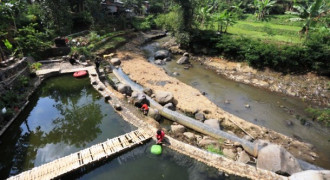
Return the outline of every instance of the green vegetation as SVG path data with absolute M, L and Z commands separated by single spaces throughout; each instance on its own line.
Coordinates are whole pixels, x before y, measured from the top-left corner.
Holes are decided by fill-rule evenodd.
M 327 126 L 329 127 L 330 125 L 330 109 L 328 108 L 322 109 L 308 108 L 307 111 L 312 114 L 313 117 L 311 117 L 315 120 L 319 121 L 323 123 Z
M 221 149 L 212 145 L 208 145 L 207 147 L 207 151 L 218 154 L 223 155 L 223 153 Z

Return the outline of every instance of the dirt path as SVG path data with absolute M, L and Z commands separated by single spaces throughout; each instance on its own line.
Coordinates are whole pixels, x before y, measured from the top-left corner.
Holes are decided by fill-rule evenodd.
M 116 52 L 118 57 L 122 59 L 122 68 L 125 73 L 129 74 L 130 78 L 145 87 L 151 88 L 153 90 L 160 90 L 172 92 L 177 103 L 177 107 L 180 111 L 191 114 L 198 110 L 203 111 L 207 119 L 216 119 L 221 120 L 221 124 L 226 131 L 231 131 L 241 137 L 246 134 L 235 124 L 237 124 L 250 134 L 256 139 L 264 139 L 281 145 L 297 157 L 310 162 L 318 156 L 312 151 L 312 145 L 298 141 L 268 129 L 253 124 L 224 111 L 204 96 L 197 90 L 187 85 L 172 77 L 168 76 L 164 70 L 148 62 L 147 62 L 139 48 L 139 42 L 142 42 L 143 37 L 138 37 Z

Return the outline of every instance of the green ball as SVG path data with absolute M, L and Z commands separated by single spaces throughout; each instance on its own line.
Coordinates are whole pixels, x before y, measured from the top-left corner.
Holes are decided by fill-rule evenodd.
M 151 153 L 157 155 L 161 154 L 162 152 L 162 146 L 160 145 L 153 145 L 151 148 Z

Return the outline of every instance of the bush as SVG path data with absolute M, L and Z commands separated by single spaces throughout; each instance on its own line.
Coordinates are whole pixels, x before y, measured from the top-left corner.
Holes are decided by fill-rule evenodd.
M 315 118 L 318 121 L 323 122 L 326 126 L 330 126 L 330 109 L 326 108 L 327 109 L 320 109 L 308 108 L 307 111 L 312 114 L 314 120 Z
M 145 31 L 149 30 L 157 25 L 155 24 L 154 20 L 154 17 L 151 15 L 150 15 L 145 18 L 133 18 L 132 24 L 135 29 L 139 31 Z
M 29 25 L 22 28 L 18 30 L 18 34 L 16 38 L 15 39 L 18 44 L 20 49 L 22 50 L 25 55 L 29 55 L 36 58 L 39 58 L 40 53 L 51 45 L 50 41 L 48 41 L 48 37 L 49 38 L 46 34 L 35 29 L 35 26 L 37 26 L 37 24 L 29 24 Z
M 313 71 L 324 74 L 329 75 L 330 64 L 327 62 L 330 57 L 329 38 L 325 35 L 316 34 L 307 41 L 304 46 L 300 45 L 284 45 L 280 46 L 275 44 L 266 43 L 261 41 L 249 39 L 244 37 L 235 37 L 228 35 L 223 35 L 217 38 L 216 49 L 217 47 L 218 52 L 228 59 L 234 59 L 238 61 L 244 60 L 254 67 L 262 70 L 264 67 L 268 67 L 274 70 L 286 73 L 304 73 L 308 71 Z

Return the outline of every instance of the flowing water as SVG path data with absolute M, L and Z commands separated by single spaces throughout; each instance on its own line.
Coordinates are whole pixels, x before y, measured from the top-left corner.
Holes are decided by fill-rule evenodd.
M 54 160 L 91 146 L 95 144 L 131 131 L 136 129 L 121 118 L 113 109 L 109 104 L 105 103 L 103 98 L 93 88 L 89 83 L 89 78 L 75 79 L 70 75 L 66 75 L 49 79 L 44 82 L 32 97 L 29 104 L 13 124 L 0 139 L 0 179 L 4 179 L 10 176 Z M 138 147 L 111 159 L 97 167 L 92 168 L 87 171 L 78 172 L 81 179 L 119 179 L 123 180 L 128 179 L 142 180 L 149 179 L 182 179 L 199 180 L 206 179 L 210 180 L 215 179 L 245 179 L 231 175 L 226 175 L 213 168 L 209 167 L 186 156 L 175 152 L 164 147 L 162 155 L 158 156 L 150 154 L 150 148 L 153 143 L 151 142 Z M 73 179 L 69 176 L 64 176 L 63 179 Z
M 260 125 L 297 139 L 313 144 L 315 147 L 317 152 L 320 156 L 315 163 L 320 166 L 325 168 L 330 169 L 330 129 L 322 127 L 320 124 L 309 121 L 310 125 L 306 126 L 301 124 L 297 117 L 308 119 L 308 115 L 304 110 L 311 105 L 299 99 L 272 92 L 227 79 L 210 70 L 205 69 L 203 66 L 196 62 L 191 62 L 193 67 L 188 70 L 184 69 L 184 66 L 176 64 L 176 60 L 181 56 L 174 56 L 172 61 L 166 63 L 166 65 L 162 66 L 169 74 L 173 74 L 173 72 L 177 72 L 181 75 L 175 77 L 179 80 L 198 89 L 202 92 L 206 92 L 206 97 L 216 104 L 224 110 L 239 117 L 255 124 Z M 150 43 L 142 47 L 146 54 L 150 62 L 155 61 L 153 57 L 155 52 L 160 49 L 158 44 L 166 42 L 166 38 Z M 246 103 L 250 105 L 250 109 L 245 107 Z M 288 125 L 288 121 L 292 122 L 294 125 Z

